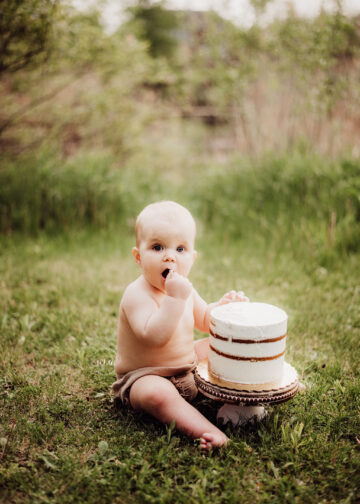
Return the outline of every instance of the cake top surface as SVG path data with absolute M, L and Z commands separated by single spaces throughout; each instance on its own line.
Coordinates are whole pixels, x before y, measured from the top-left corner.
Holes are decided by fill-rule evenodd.
M 283 322 L 287 320 L 287 316 L 286 312 L 276 306 L 264 303 L 240 302 L 234 302 L 228 304 L 222 305 L 215 308 L 211 311 L 211 320 L 215 322 L 218 321 L 240 326 L 263 326 L 275 324 Z

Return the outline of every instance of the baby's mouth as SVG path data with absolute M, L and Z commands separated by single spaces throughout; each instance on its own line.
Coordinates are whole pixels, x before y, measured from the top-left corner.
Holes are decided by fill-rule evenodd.
M 162 276 L 165 280 L 166 279 L 170 271 L 170 270 L 171 269 L 167 268 L 162 272 Z

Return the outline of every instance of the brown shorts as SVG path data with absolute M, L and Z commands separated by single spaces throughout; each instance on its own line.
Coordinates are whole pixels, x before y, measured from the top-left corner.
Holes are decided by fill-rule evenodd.
M 197 361 L 195 361 L 191 364 L 182 366 L 164 367 L 146 367 L 130 371 L 122 375 L 118 375 L 118 379 L 113 383 L 112 388 L 115 398 L 119 398 L 123 404 L 129 404 L 130 387 L 135 383 L 135 381 L 144 376 L 153 375 L 165 377 L 169 379 L 177 389 L 182 397 L 189 401 L 193 400 L 197 394 L 197 388 L 195 384 L 193 372 L 197 365 Z

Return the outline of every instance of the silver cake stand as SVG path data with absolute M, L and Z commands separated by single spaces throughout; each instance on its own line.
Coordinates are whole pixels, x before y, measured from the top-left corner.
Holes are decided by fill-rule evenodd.
M 252 385 L 240 384 L 222 381 L 209 373 L 208 366 L 208 359 L 200 361 L 195 371 L 195 381 L 198 388 L 202 394 L 214 400 L 226 403 L 242 405 L 243 406 L 263 406 L 281 403 L 293 398 L 296 394 L 299 386 L 298 375 L 295 369 L 289 364 L 285 362 L 283 376 L 279 382 L 270 384 Z

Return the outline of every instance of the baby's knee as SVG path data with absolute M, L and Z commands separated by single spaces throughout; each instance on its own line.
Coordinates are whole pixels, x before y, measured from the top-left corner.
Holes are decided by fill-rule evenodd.
M 144 409 L 150 408 L 151 410 L 155 410 L 159 411 L 163 408 L 166 401 L 166 395 L 163 389 L 161 387 L 159 388 L 147 390 L 143 393 L 142 398 L 142 405 Z
M 136 381 L 130 391 L 130 401 L 132 406 L 136 409 L 143 409 L 147 411 L 161 411 L 169 401 L 172 394 L 177 392 L 169 381 L 164 378 L 156 377 L 144 377 Z M 151 378 L 161 378 L 157 380 Z

